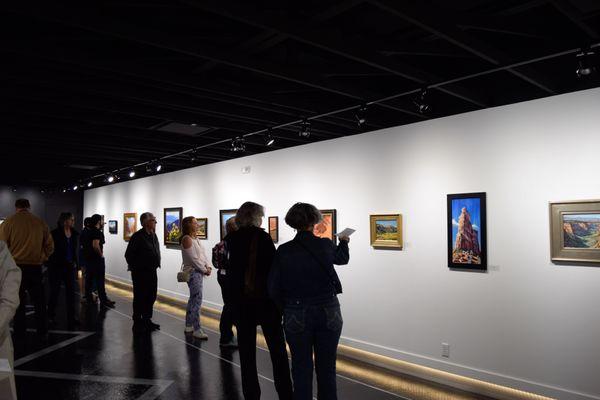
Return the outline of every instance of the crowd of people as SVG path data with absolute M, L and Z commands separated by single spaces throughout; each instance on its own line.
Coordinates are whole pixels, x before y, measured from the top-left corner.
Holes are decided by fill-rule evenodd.
M 349 237 L 340 237 L 339 245 L 313 235 L 314 226 L 323 219 L 317 208 L 310 204 L 298 203 L 292 206 L 285 217 L 286 223 L 297 231 L 295 238 L 276 249 L 272 239 L 261 227 L 265 208 L 253 202 L 246 202 L 238 210 L 236 216 L 227 221 L 225 238 L 212 249 L 212 258 L 208 257 L 202 243 L 195 235 L 199 225 L 193 216 L 182 219 L 182 234 L 180 238 L 182 266 L 176 278 L 188 284 L 190 294 L 187 306 L 184 332 L 199 340 L 208 340 L 200 320 L 204 279 L 210 277 L 215 268 L 224 303 L 220 323 L 220 346 L 239 349 L 243 393 L 246 400 L 259 399 L 261 394 L 256 363 L 257 326 L 261 326 L 269 350 L 274 372 L 274 383 L 280 399 L 312 400 L 312 378 L 316 369 L 318 399 L 336 399 L 336 354 L 343 323 L 338 296 L 343 288 L 333 265 L 346 265 L 349 260 Z M 47 336 L 48 324 L 54 324 L 61 285 L 65 287 L 67 326 L 72 328 L 79 324 L 75 311 L 78 269 L 83 268 L 85 285 L 83 303 L 93 305 L 97 298 L 102 306 L 112 308 L 116 305 L 107 297 L 105 285 L 103 218 L 97 214 L 85 219 L 81 234 L 74 229 L 75 221 L 72 213 L 61 213 L 57 228 L 50 232 L 47 224 L 31 213 L 29 201 L 21 199 L 16 202 L 16 213 L 0 225 L 0 353 L 13 352 L 7 325 L 14 314 L 15 339 L 25 336 L 25 301 L 27 292 L 34 305 L 37 333 L 42 337 Z M 156 231 L 157 218 L 149 211 L 140 216 L 141 229 L 130 238 L 125 255 L 133 286 L 133 330 L 135 334 L 147 334 L 161 328 L 152 319 L 158 288 L 157 269 L 161 267 L 161 253 Z M 47 308 L 43 282 L 43 265 L 48 269 L 50 293 Z M 291 351 L 292 369 L 290 373 L 286 341 Z M 232 330 L 235 325 L 237 340 Z

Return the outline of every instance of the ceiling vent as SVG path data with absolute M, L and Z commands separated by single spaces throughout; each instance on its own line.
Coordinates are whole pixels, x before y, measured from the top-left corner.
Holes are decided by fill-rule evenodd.
M 173 133 L 190 136 L 195 136 L 205 132 L 212 128 L 200 126 L 196 124 L 190 124 L 175 122 L 169 122 L 164 124 L 159 125 L 152 128 L 153 129 L 160 131 Z

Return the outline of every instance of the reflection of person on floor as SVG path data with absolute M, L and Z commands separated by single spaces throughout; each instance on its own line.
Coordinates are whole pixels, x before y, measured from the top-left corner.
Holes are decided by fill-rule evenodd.
M 153 306 L 157 296 L 157 269 L 160 268 L 161 259 L 159 242 L 155 230 L 157 221 L 155 216 L 149 212 L 145 212 L 140 217 L 142 228 L 132 235 L 128 244 L 125 255 L 128 267 L 131 272 L 133 287 L 133 330 L 136 332 L 148 332 L 154 330 L 160 329 L 160 325 L 154 323 L 151 319 L 153 315 Z
M 5 243 L 0 240 L 0 359 L 8 359 L 10 365 L 12 370 L 13 364 L 13 348 L 9 328 L 9 324 L 15 313 L 19 305 L 19 291 L 21 280 L 21 271 L 14 261 Z M 13 384 L 14 388 L 14 377 L 11 377 Z
M 44 221 L 30 212 L 30 202 L 26 199 L 18 199 L 15 203 L 16 213 L 8 218 L 0 227 L 0 239 L 5 242 L 16 263 L 21 270 L 20 305 L 15 315 L 14 320 L 15 339 L 24 339 L 26 330 L 26 314 L 25 305 L 27 292 L 35 307 L 35 318 L 38 335 L 44 340 L 47 335 L 46 302 L 43 283 L 43 273 L 42 266 L 54 250 L 53 240 L 48 227 Z

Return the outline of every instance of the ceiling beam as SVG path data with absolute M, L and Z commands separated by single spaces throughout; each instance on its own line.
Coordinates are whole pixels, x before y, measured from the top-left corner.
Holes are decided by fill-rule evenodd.
M 413 3 L 408 4 L 391 0 L 367 0 L 372 4 L 392 14 L 465 50 L 494 65 L 508 65 L 514 62 L 509 56 L 487 44 L 482 42 L 453 25 L 452 21 L 464 21 L 464 17 L 456 15 L 450 10 L 440 10 L 434 13 L 422 4 Z M 512 68 L 506 69 L 510 73 L 550 94 L 554 94 L 559 91 L 552 82 L 543 78 L 530 67 L 526 66 L 518 69 Z
M 554 7 L 571 21 L 590 37 L 590 38 L 595 40 L 600 39 L 599 31 L 591 26 L 586 22 L 585 22 L 583 13 L 577 8 L 573 5 L 571 1 L 567 0 L 548 0 Z

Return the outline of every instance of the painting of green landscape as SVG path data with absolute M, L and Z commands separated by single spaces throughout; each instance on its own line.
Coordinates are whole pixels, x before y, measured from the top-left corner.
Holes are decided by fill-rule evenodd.
M 575 214 L 563 214 L 563 233 L 564 247 L 567 248 L 590 249 L 600 249 L 600 213 L 579 213 Z
M 376 220 L 376 240 L 381 241 L 379 240 L 386 241 L 398 241 L 398 220 Z

